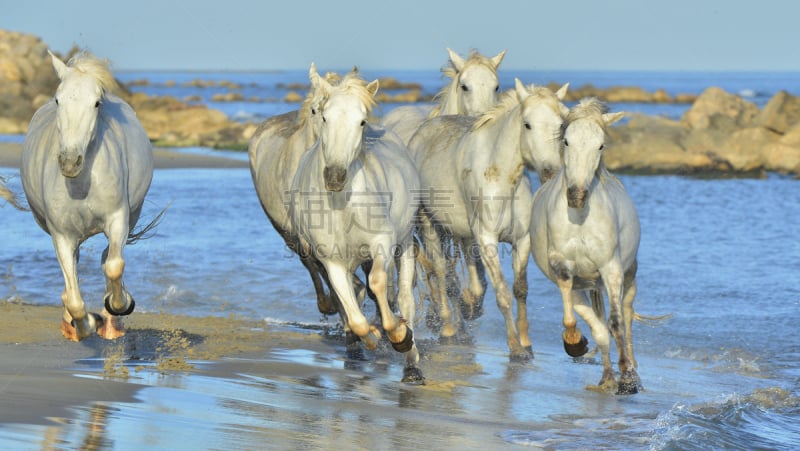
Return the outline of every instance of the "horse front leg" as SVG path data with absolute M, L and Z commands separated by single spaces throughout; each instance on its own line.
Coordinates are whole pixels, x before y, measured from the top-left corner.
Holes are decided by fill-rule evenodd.
M 72 341 L 79 341 L 95 332 L 103 323 L 103 319 L 98 315 L 86 312 L 85 305 L 80 292 L 77 273 L 78 241 L 59 234 L 53 234 L 53 242 L 64 279 L 65 285 L 61 298 L 65 309 L 62 319 L 61 329 L 64 337 Z
M 617 385 L 610 356 L 610 338 L 608 329 L 605 323 L 605 316 L 599 316 L 594 304 L 595 300 L 594 293 L 591 301 L 587 298 L 587 294 L 583 291 L 573 290 L 571 293 L 571 300 L 573 305 L 573 309 L 586 321 L 590 328 L 592 336 L 596 343 L 601 353 L 603 363 L 604 371 L 598 386 L 605 391 L 613 391 L 617 389 Z M 593 293 L 598 291 L 593 288 Z
M 609 299 L 610 309 L 608 322 L 611 333 L 615 340 L 619 355 L 618 364 L 620 375 L 620 379 L 617 394 L 634 394 L 638 392 L 640 381 L 637 373 L 628 354 L 626 344 L 623 304 L 622 298 L 623 294 L 624 277 L 619 262 L 613 261 L 600 270 Z
M 360 308 L 360 303 L 356 296 L 352 283 L 353 274 L 344 265 L 334 262 L 323 262 L 331 286 L 339 298 L 342 311 L 342 318 L 345 330 L 357 336 L 367 349 L 373 350 L 377 347 L 381 334 L 377 328 L 371 325 L 362 312 Z M 348 351 L 350 344 L 350 336 L 348 333 Z M 351 340 L 355 341 L 354 336 Z
M 531 245 L 530 240 L 530 234 L 526 233 L 512 245 L 512 266 L 514 274 L 513 292 L 517 305 L 517 327 L 520 338 L 521 345 L 533 356 L 533 351 L 528 329 L 527 308 L 528 283 L 527 276 L 527 271 Z
M 430 219 L 426 214 L 420 215 L 421 229 L 423 240 L 423 245 L 428 259 L 432 264 L 435 282 L 432 287 L 431 294 L 434 311 L 438 314 L 440 330 L 440 341 L 446 343 L 455 341 L 456 331 L 455 322 L 447 294 L 447 268 L 441 240 L 436 229 Z
M 560 253 L 554 252 L 549 255 L 550 278 L 556 283 L 560 290 L 562 295 L 563 311 L 563 325 L 564 329 L 562 336 L 565 352 L 572 357 L 579 357 L 585 355 L 588 351 L 588 341 L 577 328 L 577 323 L 573 311 L 573 307 L 574 303 L 571 294 L 573 289 L 574 267 L 573 263 L 567 260 Z
M 402 252 L 399 258 L 398 271 L 398 287 L 397 302 L 404 325 L 408 328 L 408 332 L 405 341 L 410 337 L 412 341 L 411 346 L 405 353 L 406 364 L 404 368 L 403 377 L 402 381 L 410 383 L 424 383 L 424 377 L 419 367 L 419 353 L 415 342 L 413 342 L 413 326 L 415 323 L 415 309 L 416 307 L 413 290 L 416 269 L 413 243 L 409 240 L 403 245 Z
M 533 356 L 521 345 L 519 333 L 514 319 L 511 304 L 512 295 L 503 274 L 499 257 L 499 242 L 496 236 L 489 234 L 481 234 L 477 239 L 480 248 L 481 256 L 495 292 L 497 305 L 505 320 L 507 335 L 507 341 L 510 351 L 510 361 L 529 361 Z
M 125 266 L 123 255 L 123 250 L 127 240 L 129 231 L 127 218 L 124 214 L 120 217 L 109 220 L 105 233 L 108 239 L 108 246 L 103 253 L 101 266 L 106 278 L 106 292 L 104 296 L 104 302 L 107 321 L 98 332 L 103 338 L 110 339 L 121 337 L 125 334 L 120 317 L 131 314 L 136 306 L 133 298 L 124 287 L 122 279 Z
M 463 318 L 468 321 L 474 320 L 480 318 L 483 313 L 483 305 L 484 297 L 487 285 L 485 269 L 480 257 L 480 251 L 473 238 L 471 237 L 462 239 L 461 244 L 469 279 L 469 284 L 467 288 L 461 291 L 461 296 L 459 304 Z

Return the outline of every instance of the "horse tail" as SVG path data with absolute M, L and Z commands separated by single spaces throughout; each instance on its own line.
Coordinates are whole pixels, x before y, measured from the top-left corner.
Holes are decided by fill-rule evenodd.
M 4 200 L 15 208 L 22 211 L 28 211 L 29 209 L 21 204 L 17 199 L 17 195 L 6 186 L 4 177 L 0 177 L 0 195 Z
M 606 316 L 604 299 L 602 289 L 592 289 L 590 292 L 590 297 L 592 305 L 592 308 L 596 316 L 603 321 L 607 320 Z M 651 323 L 656 323 L 664 320 L 669 319 L 673 316 L 672 314 L 658 315 L 645 315 L 641 314 L 634 309 L 633 316 L 633 320 L 640 322 Z
M 138 230 L 131 230 L 126 241 L 126 245 L 130 245 L 135 243 L 138 241 L 152 237 L 152 232 L 160 223 L 164 215 L 170 206 L 169 204 L 161 210 L 149 223 L 142 228 Z

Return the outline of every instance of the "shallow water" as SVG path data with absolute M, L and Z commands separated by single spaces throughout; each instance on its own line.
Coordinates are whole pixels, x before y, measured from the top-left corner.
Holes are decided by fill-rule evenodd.
M 642 223 L 637 310 L 646 315 L 674 315 L 661 323 L 634 325 L 634 342 L 645 391 L 634 396 L 612 396 L 584 389 L 598 382 L 603 368 L 597 361 L 572 362 L 561 350 L 560 297 L 554 285 L 541 276 L 532 261 L 529 267 L 529 312 L 535 360 L 525 365 L 508 363 L 504 327 L 490 288 L 484 315 L 471 326 L 475 345 L 438 346 L 421 320 L 416 329 L 423 353 L 422 368 L 432 386 L 445 383 L 450 389 L 431 397 L 431 389 L 407 387 L 400 383 L 402 364 L 394 355 L 370 355 L 368 361 L 354 366 L 335 351 L 328 355 L 294 348 L 244 364 L 241 372 L 209 384 L 202 376 L 165 378 L 145 372 L 136 376 L 143 386 L 137 402 L 103 405 L 112 448 L 141 444 L 169 449 L 190 442 L 212 450 L 230 442 L 245 448 L 302 423 L 305 433 L 281 443 L 320 446 L 311 429 L 323 434 L 344 430 L 335 442 L 367 448 L 405 448 L 439 436 L 438 445 L 478 444 L 497 438 L 509 444 L 559 449 L 616 448 L 687 449 L 730 448 L 791 448 L 800 446 L 800 342 L 795 334 L 800 317 L 800 291 L 796 283 L 800 267 L 800 243 L 794 230 L 800 222 L 799 181 L 773 175 L 767 180 L 703 180 L 674 176 L 622 177 L 637 206 Z M 196 316 L 237 314 L 262 319 L 273 325 L 292 323 L 313 333 L 320 324 L 334 325 L 337 318 L 322 318 L 315 309 L 313 290 L 298 259 L 286 250 L 261 210 L 247 169 L 203 170 L 157 170 L 143 216 L 150 219 L 166 206 L 170 206 L 154 237 L 126 248 L 126 284 L 137 299 L 137 311 L 182 313 Z M 62 280 L 50 241 L 28 214 L 4 206 L 2 224 L 5 233 L 0 256 L 2 297 L 58 306 Z M 105 243 L 97 236 L 83 246 L 80 267 L 82 290 L 92 310 L 100 310 L 103 284 L 98 262 Z M 79 443 L 98 406 L 76 407 L 74 421 L 57 430 L 65 446 Z M 285 380 L 273 370 L 276 361 L 317 368 L 321 376 L 313 381 Z M 37 427 L 0 427 L 0 443 L 14 445 L 40 431 Z M 383 446 L 359 435 L 393 431 L 395 443 Z M 446 441 L 447 431 L 462 434 L 464 421 L 475 425 L 471 436 Z M 308 414 L 292 406 L 304 399 L 320 403 Z M 14 189 L 20 190 L 14 169 L 1 169 Z M 406 437 L 397 430 L 410 425 L 426 432 Z M 364 423 L 343 429 L 335 423 L 350 419 Z M 502 261 L 511 274 L 508 251 Z M 384 408 L 392 411 L 381 421 Z

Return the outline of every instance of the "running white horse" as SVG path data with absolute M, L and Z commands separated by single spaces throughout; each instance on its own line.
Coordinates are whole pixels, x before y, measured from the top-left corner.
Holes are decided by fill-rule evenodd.
M 415 269 L 412 236 L 414 221 L 418 212 L 418 203 L 413 200 L 413 193 L 419 190 L 419 177 L 403 143 L 393 132 L 368 125 L 368 118 L 375 104 L 374 96 L 378 88 L 378 81 L 367 83 L 352 72 L 333 86 L 312 71 L 312 81 L 322 93 L 324 100 L 319 111 L 322 122 L 318 141 L 300 160 L 292 185 L 289 214 L 302 246 L 301 252 L 315 257 L 322 264 L 341 303 L 345 327 L 358 336 L 368 349 L 375 349 L 382 333 L 365 318 L 353 286 L 353 273 L 363 263 L 372 261 L 368 277 L 369 285 L 376 297 L 382 325 L 393 347 L 406 356 L 403 381 L 420 382 L 424 380 L 418 365 L 419 356 L 412 332 L 415 311 L 413 288 Z M 397 301 L 403 318 L 396 317 L 389 304 L 389 287 L 393 279 L 396 258 L 399 264 Z
M 535 261 L 544 274 L 558 286 L 562 295 L 564 314 L 563 323 L 565 328 L 563 338 L 567 351 L 578 348 L 585 353 L 585 339 L 576 327 L 575 310 L 587 323 L 602 354 L 604 369 L 599 385 L 605 389 L 617 389 L 620 394 L 636 393 L 640 387 L 632 345 L 633 304 L 636 292 L 637 255 L 640 238 L 640 226 L 635 207 L 620 181 L 607 171 L 603 161 L 603 153 L 606 146 L 607 127 L 622 118 L 623 113 L 609 113 L 604 104 L 594 98 L 583 100 L 569 112 L 563 136 L 563 170 L 535 193 L 531 226 L 532 253 Z M 617 385 L 609 354 L 609 331 L 604 317 L 598 317 L 587 296 L 587 291 L 604 289 L 609 299 L 610 311 L 608 325 L 618 348 L 620 380 Z
M 290 192 L 292 181 L 301 158 L 317 140 L 321 123 L 319 108 L 323 98 L 319 89 L 312 84 L 304 101 L 298 110 L 272 117 L 263 122 L 255 132 L 249 144 L 249 157 L 252 180 L 263 209 L 273 226 L 284 240 L 288 247 L 300 256 L 300 260 L 309 273 L 317 296 L 317 307 L 322 314 L 333 314 L 337 312 L 338 301 L 333 292 L 326 293 L 327 275 L 322 267 L 313 255 L 299 253 L 299 243 L 297 235 L 292 229 L 286 198 L 286 194 Z M 330 73 L 325 76 L 332 82 L 339 77 L 335 74 Z M 312 63 L 309 74 L 316 74 L 316 69 Z M 317 77 L 311 76 L 312 83 Z
M 66 65 L 51 52 L 52 62 L 60 81 L 54 98 L 40 108 L 32 118 L 24 144 L 21 171 L 22 185 L 34 217 L 43 230 L 51 235 L 65 283 L 62 299 L 65 309 L 62 324 L 62 332 L 66 338 L 77 341 L 95 332 L 109 340 L 124 335 L 118 316 L 131 314 L 136 304 L 125 288 L 122 279 L 125 263 L 123 256 L 123 247 L 140 235 L 131 232 L 139 217 L 153 175 L 153 156 L 150 141 L 131 107 L 112 92 L 116 84 L 107 62 L 86 52 L 78 52 Z M 101 231 L 109 240 L 102 257 L 102 268 L 106 278 L 105 317 L 87 312 L 78 284 L 77 264 L 80 243 Z
M 532 190 L 524 169 L 529 168 L 539 171 L 542 161 L 558 158 L 560 132 L 567 109 L 561 102 L 568 88 L 566 84 L 555 93 L 544 87 L 524 86 L 517 78 L 514 89 L 507 91 L 496 106 L 478 118 L 463 116 L 443 116 L 424 121 L 408 145 L 420 172 L 423 195 L 421 201 L 425 214 L 421 216 L 424 247 L 434 265 L 437 280 L 443 280 L 446 266 L 441 252 L 440 235 L 452 237 L 463 242 L 463 249 L 479 251 L 479 255 L 465 260 L 468 266 L 479 257 L 485 266 L 496 295 L 497 304 L 505 320 L 511 360 L 527 360 L 532 357 L 526 312 L 527 270 L 530 248 L 529 232 Z M 499 255 L 499 242 L 512 243 L 512 264 L 514 272 L 514 296 L 517 302 L 517 321 L 513 318 L 511 302 L 512 295 L 502 272 Z M 442 337 L 454 336 L 456 332 L 443 284 L 439 282 L 436 296 L 444 324 L 441 331 Z M 479 284 L 469 290 L 482 290 Z M 471 294 L 482 297 L 483 291 Z
M 384 127 L 391 129 L 400 136 L 404 143 L 408 143 L 419 126 L 426 118 L 457 114 L 472 116 L 480 115 L 495 105 L 499 92 L 499 84 L 497 70 L 505 55 L 505 50 L 490 58 L 485 56 L 474 50 L 470 52 L 466 60 L 448 47 L 449 61 L 442 71 L 444 75 L 450 78 L 450 82 L 436 95 L 434 107 L 410 105 L 398 107 L 392 110 L 382 118 L 381 123 Z

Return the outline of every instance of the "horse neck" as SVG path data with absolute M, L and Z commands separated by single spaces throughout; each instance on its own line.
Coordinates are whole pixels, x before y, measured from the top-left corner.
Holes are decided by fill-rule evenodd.
M 511 171 L 517 171 L 520 165 L 525 164 L 522 154 L 521 147 L 522 143 L 520 138 L 521 134 L 520 107 L 517 105 L 509 110 L 504 114 L 493 121 L 482 126 L 478 130 L 483 130 L 484 136 L 492 145 L 491 152 L 486 153 L 485 149 L 472 149 L 478 153 L 485 153 L 488 155 L 492 165 Z

